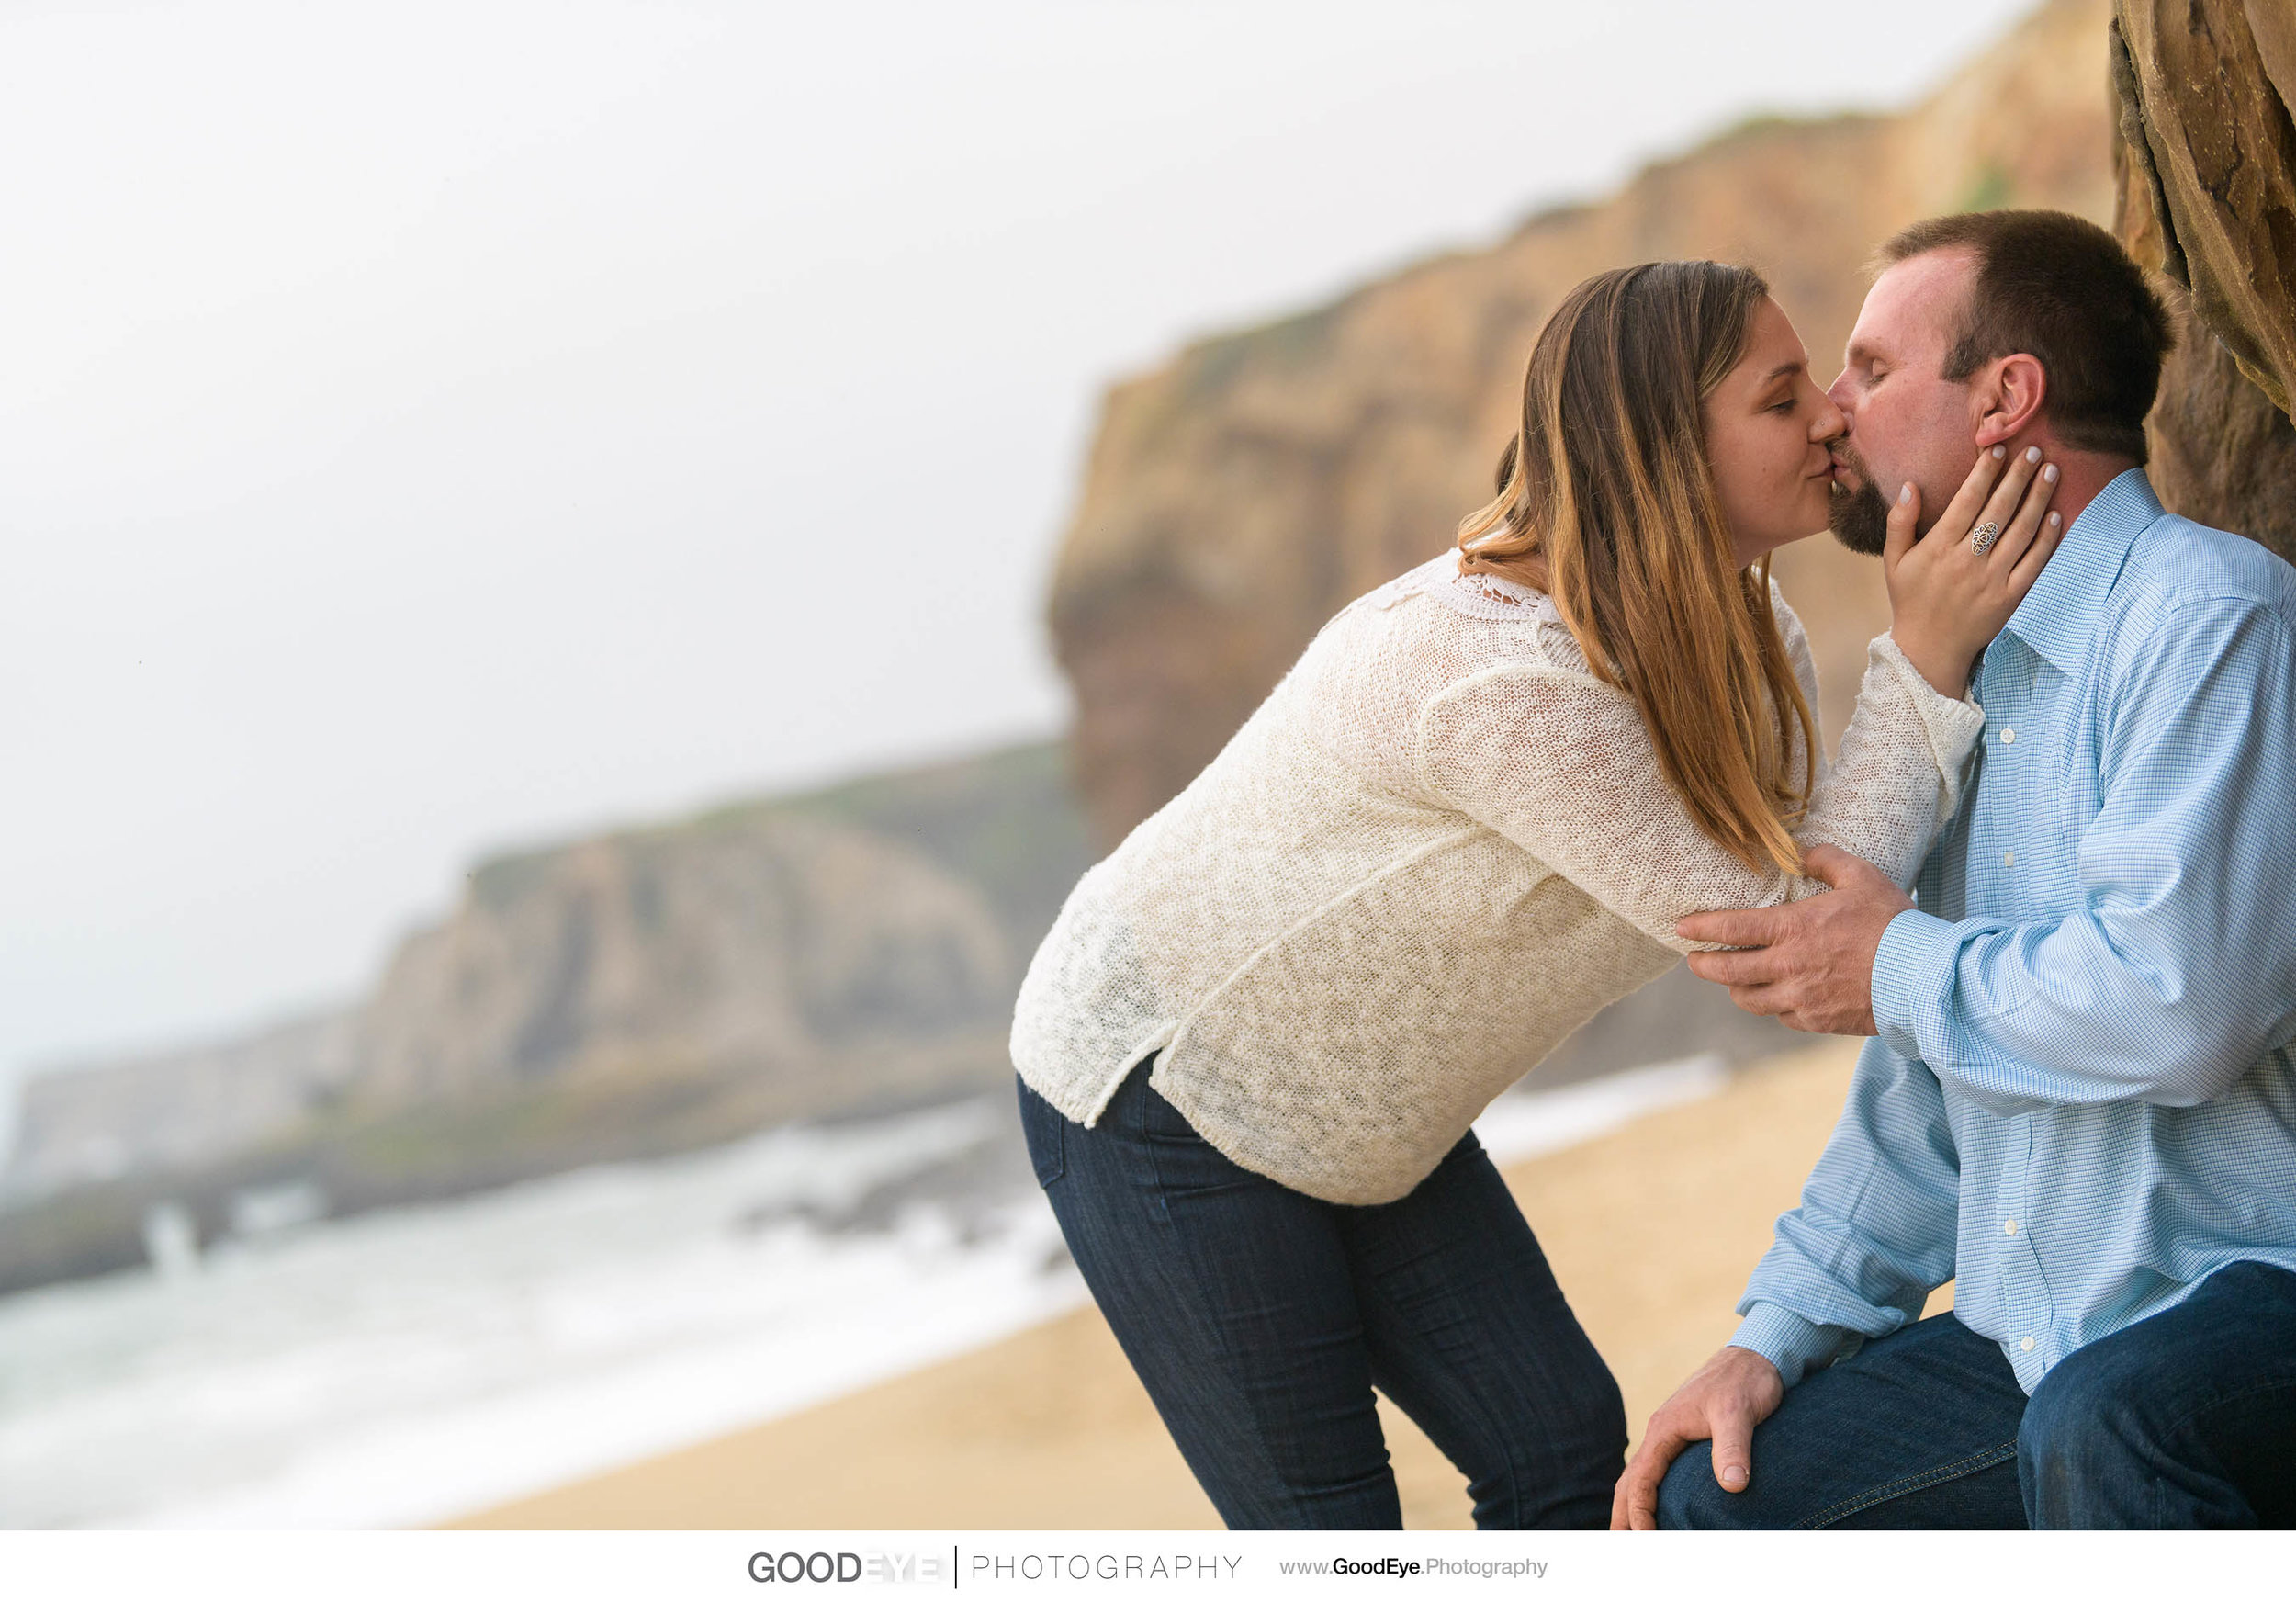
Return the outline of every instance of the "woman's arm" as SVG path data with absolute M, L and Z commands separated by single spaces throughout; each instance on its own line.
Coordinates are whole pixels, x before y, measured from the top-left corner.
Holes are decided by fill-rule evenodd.
M 1575 667 L 1524 666 L 1492 669 L 1447 687 L 1432 700 L 1420 719 L 1421 778 L 1439 798 L 1511 838 L 1653 938 L 1681 950 L 1704 949 L 1674 934 L 1675 920 L 1695 911 L 1773 905 L 1820 892 L 1822 884 L 1773 868 L 1750 869 L 1697 827 L 1663 777 L 1642 719 L 1627 695 Z M 1871 862 L 1902 887 L 1910 884 L 1938 829 L 1958 810 L 1968 757 L 1984 727 L 1982 711 L 1960 698 L 1971 660 L 2013 614 L 2063 536 L 2056 513 L 2043 513 L 2058 477 L 2038 453 L 1980 452 L 1965 481 L 1926 536 L 1916 536 L 1920 501 L 1909 483 L 1889 511 L 1884 566 L 1893 602 L 1893 632 L 1875 640 L 1839 762 L 1827 770 L 1821 750 L 1809 754 L 1821 774 L 1794 836 L 1802 845 L 1832 844 Z M 1806 701 L 1818 703 L 1814 670 L 1799 622 L 1773 589 L 1773 601 Z M 1981 543 L 1971 535 L 1982 515 L 1995 530 Z
M 1822 884 L 1776 870 L 1749 868 L 1703 832 L 1663 777 L 1641 716 L 1624 692 L 1566 668 L 1521 666 L 1490 670 L 1449 687 L 1432 700 L 1419 720 L 1422 779 L 1439 798 L 1515 841 L 1646 933 L 1679 950 L 1702 949 L 1672 932 L 1678 918 L 1712 908 L 1771 905 L 1822 891 Z M 1871 861 L 1902 885 L 1910 881 L 1939 826 L 1959 806 L 1961 776 L 1984 722 L 1978 708 L 1937 694 L 1886 636 L 1876 641 L 1840 757 L 1818 782 L 1796 839 L 1834 843 Z M 1797 652 L 1797 671 L 1807 672 L 1806 649 Z

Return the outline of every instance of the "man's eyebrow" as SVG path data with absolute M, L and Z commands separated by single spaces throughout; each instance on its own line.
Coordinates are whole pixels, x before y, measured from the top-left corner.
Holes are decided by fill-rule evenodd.
M 1853 341 L 1848 345 L 1845 355 L 1846 365 L 1855 366 L 1863 361 L 1870 359 L 1878 354 L 1874 347 L 1870 343 L 1863 341 Z

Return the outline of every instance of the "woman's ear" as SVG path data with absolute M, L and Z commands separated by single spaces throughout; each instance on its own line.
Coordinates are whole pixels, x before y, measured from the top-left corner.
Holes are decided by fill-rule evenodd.
M 1997 359 L 1972 380 L 1972 398 L 1978 415 L 1975 442 L 1979 450 L 2015 438 L 2039 419 L 2045 395 L 2046 373 L 2036 357 L 2021 353 Z

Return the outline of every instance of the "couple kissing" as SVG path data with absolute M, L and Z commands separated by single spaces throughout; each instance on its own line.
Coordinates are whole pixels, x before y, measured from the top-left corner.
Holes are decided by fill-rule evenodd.
M 1202 774 L 1082 878 L 1028 971 L 1011 1042 L 1030 1155 L 1078 1267 L 1195 1475 L 1232 1528 L 1396 1529 L 1401 1515 L 1373 1398 L 1384 1391 L 1462 1471 L 1481 1528 L 2098 1528 L 2296 1524 L 2296 570 L 2248 540 L 2166 513 L 2146 480 L 2144 422 L 2173 334 L 2162 303 L 2110 234 L 2061 212 L 1997 211 L 1931 220 L 1893 237 L 1829 389 L 1761 276 L 1740 266 L 1667 261 L 1597 275 L 1565 297 L 1536 340 L 1492 501 L 1462 521 L 1456 547 L 1345 607 Z M 1739 1332 L 1651 1419 L 1630 1463 L 1621 1394 L 1470 1125 L 1488 1102 L 1591 1016 L 1683 957 L 1747 1008 L 1806 1030 L 1868 1036 L 1840 1123 L 1741 1299 Z M 1806 636 L 1768 573 L 1773 550 L 1824 529 L 1882 562 L 1893 612 L 1829 762 Z M 1929 1292 L 1951 1280 L 1954 1311 L 1921 1319 Z

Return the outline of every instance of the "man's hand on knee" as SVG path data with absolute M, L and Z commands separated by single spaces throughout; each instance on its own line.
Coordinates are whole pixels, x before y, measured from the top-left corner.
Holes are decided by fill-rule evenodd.
M 1650 1418 L 1640 1447 L 1615 1487 L 1612 1529 L 1656 1529 L 1659 1487 L 1673 1460 L 1693 1441 L 1711 1438 L 1713 1468 L 1718 1484 L 1728 1492 L 1742 1491 L 1750 1482 L 1752 1465 L 1751 1437 L 1755 1427 L 1777 1408 L 1784 1397 L 1784 1384 L 1777 1370 L 1768 1359 L 1742 1348 L 1725 1347 L 1687 1381 Z

